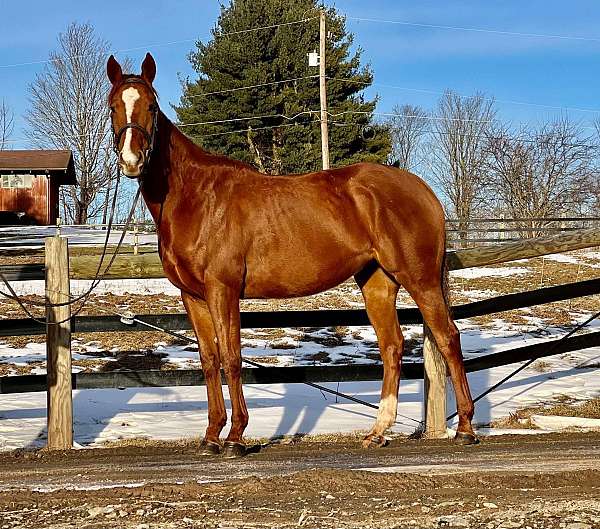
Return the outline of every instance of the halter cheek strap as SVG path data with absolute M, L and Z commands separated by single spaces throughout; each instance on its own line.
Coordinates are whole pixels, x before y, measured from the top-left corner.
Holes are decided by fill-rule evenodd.
M 114 150 L 118 153 L 121 139 L 124 133 L 129 129 L 137 130 L 142 133 L 149 147 L 145 150 L 146 160 L 147 161 L 154 148 L 154 142 L 156 134 L 157 124 L 158 110 L 153 110 L 152 132 L 150 133 L 143 127 L 137 123 L 130 122 L 121 127 L 118 132 L 114 133 Z

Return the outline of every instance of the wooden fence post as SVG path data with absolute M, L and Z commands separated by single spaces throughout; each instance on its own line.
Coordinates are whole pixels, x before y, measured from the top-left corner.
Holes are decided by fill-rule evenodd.
M 434 339 L 428 327 L 425 324 L 423 329 L 424 341 L 423 349 L 424 367 L 424 414 L 425 422 L 424 437 L 429 438 L 438 439 L 447 437 L 446 420 L 446 393 L 447 365 L 441 353 L 438 349 Z
M 70 305 L 46 308 L 47 334 L 47 412 L 48 448 L 56 450 L 71 449 L 73 444 L 73 415 L 72 392 L 71 363 L 71 325 L 70 320 L 71 312 Z M 67 240 L 58 236 L 45 238 L 46 298 L 49 303 L 63 303 L 69 301 L 70 295 L 68 247 Z M 54 322 L 63 322 L 58 325 Z

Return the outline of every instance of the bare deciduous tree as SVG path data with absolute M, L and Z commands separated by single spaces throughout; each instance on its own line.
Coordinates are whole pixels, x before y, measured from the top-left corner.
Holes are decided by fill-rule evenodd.
M 431 171 L 434 179 L 450 202 L 455 216 L 459 222 L 459 231 L 461 239 L 466 239 L 469 222 L 478 206 L 482 203 L 487 180 L 485 170 L 487 134 L 495 117 L 494 102 L 480 94 L 465 98 L 448 90 L 440 99 L 433 124 L 433 141 L 431 145 Z
M 12 110 L 6 103 L 3 99 L 0 103 L 0 150 L 8 149 L 8 141 L 14 129 L 14 114 Z
M 33 144 L 41 148 L 68 149 L 73 151 L 78 182 L 78 186 L 64 186 L 61 198 L 63 211 L 67 221 L 82 224 L 97 216 L 106 202 L 105 198 L 115 174 L 115 165 L 112 151 L 109 147 L 110 137 L 110 123 L 106 100 L 109 87 L 105 71 L 106 56 L 109 49 L 108 43 L 96 36 L 92 25 L 72 23 L 58 38 L 58 50 L 51 53 L 49 64 L 35 79 L 29 87 L 30 108 L 27 112 L 25 118 L 29 126 L 28 135 Z
M 598 162 L 600 162 L 600 116 L 597 116 L 593 122 L 595 130 L 595 144 L 597 148 L 595 160 L 595 170 L 590 174 L 584 187 L 583 192 L 588 198 L 588 208 L 586 213 L 595 216 L 600 216 L 600 168 Z
M 427 112 L 419 106 L 409 105 L 393 106 L 393 111 L 394 115 L 386 123 L 390 131 L 392 143 L 392 151 L 390 155 L 390 161 L 393 162 L 401 168 L 411 171 L 416 171 L 423 161 L 422 145 L 424 138 L 427 132 L 428 116 Z
M 493 187 L 505 210 L 514 218 L 529 219 L 519 225 L 523 228 L 529 228 L 521 232 L 523 236 L 534 237 L 542 234 L 535 229 L 543 227 L 549 223 L 540 219 L 559 216 L 565 214 L 580 214 L 582 206 L 588 197 L 583 192 L 588 182 L 592 182 L 596 175 L 593 166 L 596 148 L 592 143 L 590 138 L 584 136 L 581 127 L 564 116 L 554 121 L 543 125 L 538 130 L 530 131 L 523 130 L 513 138 L 505 127 L 490 134 L 489 145 L 489 168 L 493 181 Z

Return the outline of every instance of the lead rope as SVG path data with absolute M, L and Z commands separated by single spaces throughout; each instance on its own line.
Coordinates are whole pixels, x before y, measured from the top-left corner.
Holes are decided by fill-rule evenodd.
M 109 262 L 103 272 L 100 274 L 103 262 L 107 252 L 107 248 L 114 215 L 114 206 L 110 218 L 102 254 L 94 278 L 90 287 L 82 294 L 75 297 L 71 296 L 72 299 L 66 302 L 56 303 L 40 302 L 33 300 L 24 301 L 16 292 L 2 272 L 0 272 L 0 279 L 5 285 L 10 293 L 0 291 L 0 295 L 17 302 L 28 317 L 40 324 L 59 325 L 68 321 L 83 310 L 91 294 L 105 277 L 112 266 L 118 254 L 128 230 L 130 224 L 135 213 L 135 209 L 141 193 L 141 186 L 138 189 L 116 248 Z M 70 317 L 57 322 L 47 322 L 36 317 L 28 308 L 25 303 L 34 306 L 44 306 L 46 309 L 61 306 L 71 305 L 82 300 L 81 306 L 74 310 Z M 117 186 L 115 189 L 115 197 L 113 201 L 113 207 L 116 201 Z
M 534 362 L 538 358 L 532 358 L 520 366 L 511 373 L 476 397 L 472 402 L 475 403 L 502 385 Z M 546 356 L 551 356 L 552 351 L 556 350 L 561 343 L 581 329 L 590 324 L 591 322 L 600 317 L 600 311 L 591 316 L 586 320 L 572 329 L 565 335 L 551 345 Z M 447 417 L 446 420 L 448 421 L 454 418 L 458 415 L 458 411 L 457 411 Z

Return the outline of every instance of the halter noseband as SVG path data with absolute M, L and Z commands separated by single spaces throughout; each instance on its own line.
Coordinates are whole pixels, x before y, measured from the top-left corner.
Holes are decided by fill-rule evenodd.
M 143 134 L 148 146 L 146 150 L 144 150 L 144 162 L 141 169 L 141 173 L 145 172 L 154 148 L 154 143 L 158 125 L 158 105 L 153 105 L 151 112 L 152 112 L 152 129 L 150 133 L 143 127 L 137 123 L 132 122 L 128 122 L 115 133 L 113 126 L 113 148 L 119 157 L 119 147 L 120 141 L 124 133 L 129 129 L 137 130 Z M 147 82 L 138 78 L 131 78 L 124 81 L 122 84 L 142 84 L 150 88 Z

